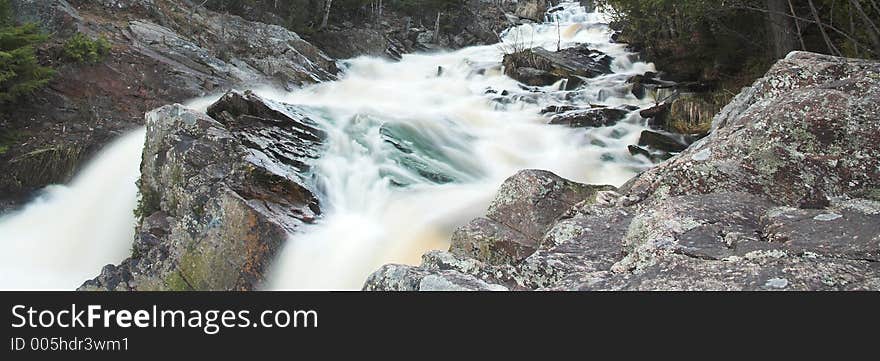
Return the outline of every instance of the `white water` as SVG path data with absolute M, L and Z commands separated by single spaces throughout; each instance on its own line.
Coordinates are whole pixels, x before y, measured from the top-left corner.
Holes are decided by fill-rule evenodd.
M 118 139 L 101 152 L 68 186 L 47 186 L 41 196 L 19 211 L 0 218 L 0 289 L 64 289 L 71 290 L 80 286 L 84 281 L 97 276 L 103 266 L 112 263 L 117 264 L 129 254 L 133 233 L 137 189 L 135 183 L 138 178 L 145 131 L 140 129 Z
M 545 106 L 565 103 L 564 96 L 575 96 L 574 104 L 634 105 L 649 106 L 630 95 L 624 84 L 628 76 L 654 70 L 652 64 L 632 63 L 623 45 L 610 43 L 611 34 L 599 13 L 586 14 L 578 4 L 570 3 L 558 14 L 563 49 L 583 42 L 614 57 L 614 74 L 591 80 L 589 86 L 572 93 L 560 92 L 549 86 L 534 104 L 519 102 L 506 106 L 492 101 L 487 89 L 531 96 L 513 80 L 501 74 L 500 64 L 504 51 L 515 43 L 555 50 L 558 41 L 556 23 L 527 25 L 512 29 L 504 35 L 507 45 L 472 47 L 449 53 L 407 55 L 398 63 L 372 58 L 351 59 L 344 79 L 285 94 L 263 94 L 281 101 L 311 107 L 329 133 L 327 154 L 314 165 L 323 194 L 324 217 L 305 233 L 292 236 L 270 274 L 269 289 L 359 289 L 370 272 L 387 263 L 418 264 L 421 255 L 428 250 L 448 248 L 448 240 L 454 228 L 484 213 L 489 201 L 503 181 L 521 169 L 545 169 L 579 182 L 619 185 L 651 165 L 644 159 L 630 157 L 627 145 L 636 143 L 645 122 L 636 115 L 614 127 L 589 130 L 546 125 L 548 120 L 538 113 Z M 401 164 L 400 153 L 382 139 L 380 128 L 383 124 L 402 130 L 412 146 L 425 152 L 415 155 L 422 163 L 457 180 L 440 186 Z M 405 183 L 407 187 L 397 187 L 392 183 Z
M 504 36 L 507 44 L 466 48 L 455 52 L 405 55 L 401 63 L 372 58 L 350 59 L 343 79 L 287 93 L 264 90 L 259 95 L 305 107 L 328 133 L 326 154 L 314 164 L 324 215 L 317 224 L 290 238 L 270 273 L 269 289 L 359 289 L 369 273 L 386 263 L 417 264 L 424 251 L 447 248 L 452 230 L 484 212 L 501 182 L 521 169 L 548 169 L 564 177 L 586 183 L 619 185 L 650 165 L 647 159 L 630 157 L 626 147 L 637 142 L 645 121 L 636 115 L 611 128 L 579 129 L 546 125 L 548 119 L 538 113 L 544 106 L 561 104 L 652 105 L 629 94 L 624 83 L 629 76 L 655 70 L 651 64 L 632 62 L 623 45 L 610 43 L 611 34 L 600 13 L 587 14 L 573 2 L 557 13 L 563 49 L 583 42 L 614 57 L 613 74 L 592 79 L 587 86 L 574 92 L 561 92 L 549 86 L 540 94 L 522 90 L 518 83 L 501 74 L 500 64 L 504 50 L 515 44 L 556 49 L 558 28 L 555 23 L 527 25 L 509 30 Z M 138 172 L 143 136 L 142 131 L 125 137 L 107 149 L 68 186 L 49 187 L 45 195 L 22 211 L 0 219 L 0 289 L 72 289 L 96 275 L 104 264 L 121 262 L 130 249 Z M 486 93 L 487 88 L 534 101 L 517 101 L 506 105 L 492 100 L 496 95 Z M 402 152 L 383 139 L 382 125 L 386 136 L 390 133 L 410 154 Z M 453 182 L 441 184 L 417 171 L 419 167 Z M 216 97 L 197 100 L 189 105 L 197 110 L 214 101 Z

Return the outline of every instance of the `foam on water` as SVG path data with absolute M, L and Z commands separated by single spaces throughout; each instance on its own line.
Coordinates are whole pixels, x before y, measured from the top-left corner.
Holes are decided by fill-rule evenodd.
M 547 169 L 569 179 L 587 183 L 619 185 L 651 165 L 646 159 L 631 157 L 626 146 L 636 143 L 645 121 L 634 113 L 616 126 L 596 129 L 577 129 L 549 125 L 539 111 L 550 104 L 589 104 L 650 106 L 650 101 L 633 98 L 625 83 L 629 76 L 655 70 L 652 64 L 640 62 L 620 44 L 611 42 L 611 33 L 602 14 L 585 12 L 578 3 L 562 3 L 562 9 L 548 16 L 548 23 L 521 25 L 503 33 L 504 44 L 472 47 L 450 52 L 405 55 L 400 63 L 366 56 L 345 61 L 343 78 L 290 92 L 257 90 L 264 97 L 302 106 L 327 132 L 324 155 L 312 165 L 323 213 L 318 222 L 291 236 L 269 273 L 268 289 L 359 289 L 369 273 L 386 263 L 418 264 L 420 256 L 428 250 L 447 248 L 449 238 L 454 228 L 483 213 L 503 180 L 523 169 Z M 142 129 L 122 138 L 102 152 L 70 185 L 48 187 L 44 195 L 20 211 L 0 219 L 0 289 L 72 289 L 96 275 L 104 264 L 120 262 L 128 252 L 132 241 L 136 187 L 144 134 Z M 613 57 L 613 74 L 596 77 L 575 92 L 559 92 L 559 84 L 532 91 L 503 75 L 500 65 L 505 50 L 540 46 L 554 51 L 558 43 L 564 48 L 584 43 Z M 204 110 L 217 96 L 194 100 L 189 106 Z
M 421 255 L 428 250 L 448 248 L 449 236 L 456 227 L 483 213 L 500 184 L 519 170 L 533 168 L 550 170 L 566 178 L 589 183 L 619 185 L 651 165 L 645 160 L 631 157 L 626 146 L 637 142 L 644 121 L 636 115 L 614 127 L 589 130 L 546 125 L 547 119 L 539 114 L 543 107 L 564 102 L 564 96 L 574 96 L 578 104 L 599 103 L 609 105 L 649 105 L 630 95 L 624 83 L 629 76 L 654 70 L 653 65 L 635 61 L 624 45 L 611 43 L 611 34 L 600 13 L 587 13 L 577 3 L 565 3 L 562 8 L 549 23 L 524 25 L 504 32 L 505 44 L 472 47 L 452 52 L 405 55 L 400 63 L 373 58 L 359 58 L 348 61 L 344 78 L 290 93 L 262 92 L 264 96 L 307 107 L 328 132 L 328 151 L 314 166 L 323 202 L 324 217 L 304 233 L 292 236 L 271 272 L 269 289 L 359 289 L 369 273 L 386 263 L 418 264 Z M 586 87 L 568 94 L 547 86 L 542 94 L 523 90 L 518 83 L 502 74 L 499 65 L 506 49 L 541 46 L 553 51 L 560 40 L 563 48 L 585 43 L 614 57 L 613 74 L 592 79 Z M 418 129 L 418 134 L 405 133 L 397 140 L 414 151 L 415 163 L 426 167 L 413 166 L 412 158 L 400 158 L 400 150 L 389 145 L 382 129 Z M 504 105 L 494 100 L 488 89 L 534 99 Z M 437 182 L 436 177 L 424 177 L 425 168 L 447 177 L 452 182 Z

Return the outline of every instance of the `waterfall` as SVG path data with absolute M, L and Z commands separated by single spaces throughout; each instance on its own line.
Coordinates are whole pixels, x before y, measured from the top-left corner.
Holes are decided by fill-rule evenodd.
M 129 254 L 134 232 L 135 219 L 133 212 L 137 202 L 137 189 L 135 184 L 140 174 L 140 160 L 144 143 L 145 129 L 140 129 L 123 136 L 105 148 L 67 185 L 48 186 L 41 195 L 22 210 L 0 217 L 0 289 L 64 289 L 71 290 L 77 288 L 86 280 L 94 277 L 107 264 L 120 262 Z
M 505 31 L 503 44 L 473 47 L 451 52 L 405 55 L 399 63 L 367 57 L 348 60 L 343 79 L 288 93 L 263 92 L 263 96 L 306 107 L 328 132 L 326 154 L 314 164 L 314 171 L 321 193 L 324 215 L 319 222 L 302 233 L 291 236 L 270 273 L 269 289 L 359 289 L 369 273 L 386 263 L 417 264 L 425 251 L 448 248 L 448 241 L 455 228 L 484 213 L 487 205 L 502 182 L 519 170 L 531 168 L 550 170 L 566 178 L 587 183 L 620 185 L 651 164 L 630 156 L 626 146 L 636 143 L 645 123 L 636 113 L 612 128 L 580 129 L 549 125 L 540 112 L 543 107 L 560 104 L 651 105 L 630 95 L 625 83 L 629 76 L 654 70 L 653 65 L 640 62 L 620 44 L 614 44 L 602 13 L 588 13 L 577 3 L 562 3 L 562 10 L 551 13 L 552 21 L 542 24 L 527 24 Z M 522 89 L 518 83 L 502 74 L 500 64 L 505 50 L 540 46 L 555 50 L 558 42 L 564 48 L 583 43 L 614 57 L 613 74 L 592 79 L 587 86 L 572 92 L 559 91 L 556 85 L 537 92 Z M 498 93 L 505 92 L 512 101 L 498 101 Z
M 386 263 L 417 264 L 424 251 L 446 248 L 453 229 L 482 214 L 501 183 L 521 169 L 546 169 L 578 182 L 619 185 L 652 165 L 645 159 L 631 157 L 626 146 L 637 143 L 646 122 L 635 112 L 612 128 L 580 129 L 550 125 L 540 110 L 550 105 L 650 106 L 650 100 L 639 100 L 629 93 L 626 80 L 632 75 L 654 70 L 653 65 L 641 62 L 621 44 L 613 43 L 604 14 L 587 12 L 577 2 L 566 2 L 543 24 L 525 24 L 505 31 L 502 44 L 470 47 L 456 51 L 406 55 L 398 62 L 368 57 L 346 60 L 342 79 L 288 92 L 257 90 L 258 95 L 301 106 L 327 133 L 325 154 L 313 164 L 312 170 L 324 214 L 316 223 L 291 236 L 270 271 L 266 289 L 359 289 L 369 273 Z M 0 218 L 0 289 L 72 289 L 97 274 L 103 265 L 123 261 L 132 243 L 137 181 L 144 133 L 143 129 L 123 137 L 105 149 L 67 186 L 52 186 L 22 210 Z M 528 90 L 503 74 L 500 64 L 506 50 L 525 47 L 566 48 L 582 42 L 613 57 L 612 74 L 596 77 L 575 91 L 560 91 L 560 85 Z M 189 105 L 199 110 L 217 98 L 196 99 Z

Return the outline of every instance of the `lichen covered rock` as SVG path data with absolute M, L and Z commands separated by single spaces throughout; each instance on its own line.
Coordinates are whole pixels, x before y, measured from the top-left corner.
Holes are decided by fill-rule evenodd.
M 714 132 L 665 163 L 636 177 L 616 192 L 605 191 L 563 211 L 540 204 L 553 200 L 552 192 L 520 194 L 519 202 L 532 205 L 528 213 L 501 213 L 505 220 L 515 220 L 518 233 L 497 231 L 503 223 L 492 217 L 478 220 L 463 228 L 465 236 L 453 241 L 453 255 L 445 254 L 446 268 L 437 267 L 439 253 L 427 254 L 421 267 L 396 266 L 395 272 L 369 278 L 366 289 L 387 290 L 401 281 L 396 274 L 411 282 L 441 273 L 445 279 L 468 279 L 458 284 L 475 284 L 471 278 L 518 290 L 880 290 L 880 112 L 880 63 L 796 52 L 776 64 L 766 75 L 739 95 L 714 118 Z M 520 178 L 519 189 L 540 188 L 544 178 Z M 538 236 L 541 240 L 528 244 L 533 249 L 507 247 L 507 243 L 520 245 Z M 514 248 L 516 257 L 497 257 Z
M 138 211 L 142 219 L 137 228 L 132 257 L 117 267 L 105 268 L 101 276 L 83 285 L 82 289 L 183 290 L 250 290 L 259 287 L 269 263 L 288 236 L 302 225 L 313 221 L 320 211 L 318 200 L 310 188 L 306 174 L 311 160 L 318 157 L 324 133 L 313 122 L 292 107 L 260 98 L 254 94 L 234 92 L 225 95 L 204 114 L 176 105 L 165 106 L 146 114 L 147 133 L 139 182 L 141 201 Z
M 584 202 L 591 203 L 595 201 L 599 192 L 613 190 L 611 186 L 589 186 L 568 181 L 549 172 L 528 170 L 521 172 L 507 180 L 490 206 L 485 218 L 479 218 L 455 231 L 452 237 L 450 250 L 454 254 L 473 257 L 478 260 L 492 264 L 502 264 L 520 261 L 535 252 L 541 245 L 544 235 L 556 220 L 576 204 Z

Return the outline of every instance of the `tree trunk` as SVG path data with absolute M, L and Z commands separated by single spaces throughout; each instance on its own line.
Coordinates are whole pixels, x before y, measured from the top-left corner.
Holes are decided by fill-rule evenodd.
M 321 23 L 319 29 L 323 29 L 327 26 L 330 12 L 332 4 L 332 0 L 326 0 L 324 9 L 323 14 L 322 22 Z
M 771 54 L 777 58 L 783 58 L 790 52 L 797 49 L 794 25 L 790 18 L 786 15 L 790 10 L 787 0 L 766 0 L 766 5 L 769 11 L 767 14 L 767 28 L 770 35 L 770 46 Z
M 435 44 L 439 44 L 440 42 L 440 20 L 442 13 L 438 12 L 435 24 L 434 36 L 433 40 Z

